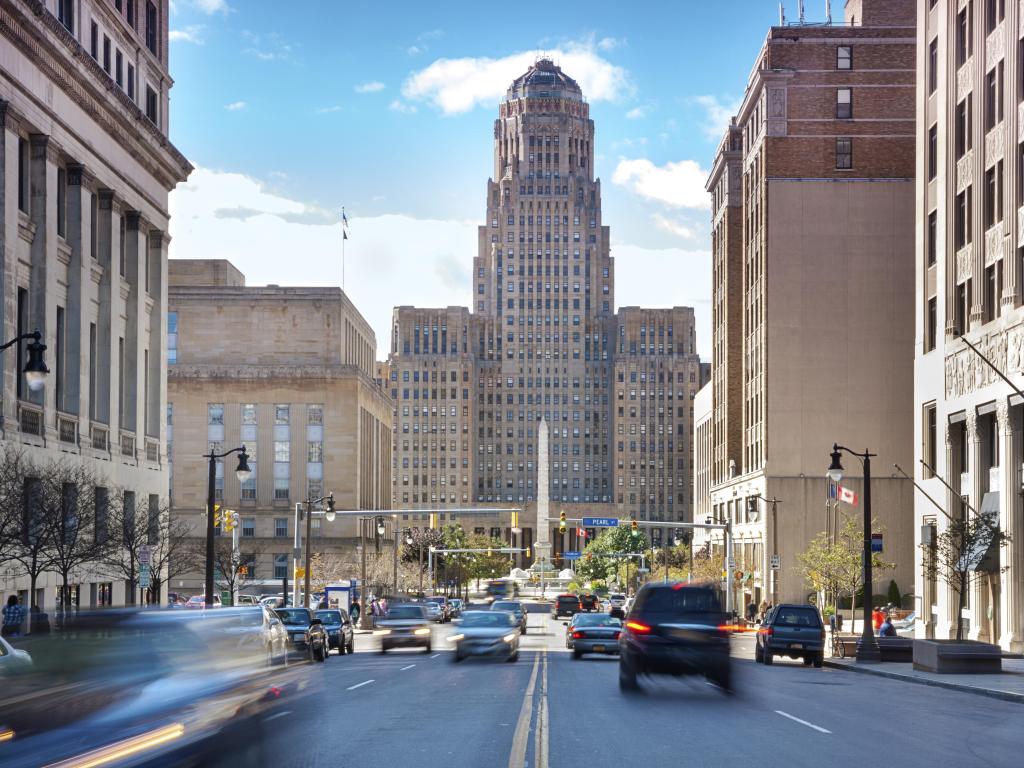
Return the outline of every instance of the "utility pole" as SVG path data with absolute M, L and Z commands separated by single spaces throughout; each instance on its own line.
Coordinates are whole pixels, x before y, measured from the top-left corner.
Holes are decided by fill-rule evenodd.
M 311 563 L 312 503 L 307 501 L 306 513 L 305 540 L 305 559 L 304 588 L 303 605 L 306 609 L 310 607 L 311 572 Z
M 396 520 L 394 526 L 394 540 L 393 563 L 393 581 L 394 597 L 397 598 L 399 592 L 398 585 L 398 557 L 400 530 Z
M 368 518 L 359 517 L 361 552 L 360 602 L 359 624 L 361 629 L 370 629 L 371 616 L 369 614 L 369 606 L 367 598 L 366 572 L 366 546 L 365 525 Z

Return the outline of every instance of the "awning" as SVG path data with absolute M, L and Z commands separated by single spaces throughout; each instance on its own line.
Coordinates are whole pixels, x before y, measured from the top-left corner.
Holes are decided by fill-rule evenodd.
M 963 558 L 968 572 L 978 572 L 997 573 L 999 569 L 999 544 L 994 536 L 990 537 L 980 537 L 973 548 L 964 554 Z M 989 492 L 984 495 L 979 515 L 988 516 L 998 521 L 999 509 L 999 492 Z

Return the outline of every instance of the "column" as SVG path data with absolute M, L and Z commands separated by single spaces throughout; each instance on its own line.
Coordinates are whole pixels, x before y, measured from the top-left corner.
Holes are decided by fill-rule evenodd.
M 108 436 L 108 450 L 116 435 L 117 418 L 112 420 L 111 415 L 116 413 L 116 394 L 112 385 L 112 376 L 117 354 L 117 339 L 113 325 L 113 309 L 120 301 L 120 281 L 118 260 L 115 256 L 119 247 L 119 240 L 115 243 L 115 235 L 119 230 L 114 224 L 113 200 L 115 195 L 111 189 L 99 188 L 96 193 L 98 197 L 97 241 L 98 247 L 98 258 L 102 271 L 98 292 L 99 302 L 97 325 L 97 358 L 96 365 L 97 375 L 95 401 L 96 405 L 95 420 L 112 428 Z
M 81 403 L 81 373 L 83 358 L 88 366 L 87 356 L 83 353 L 83 325 L 88 331 L 88 319 L 82 315 L 89 304 L 85 288 L 89 285 L 87 247 L 83 227 L 83 218 L 88 218 L 88 195 L 83 194 L 84 167 L 80 164 L 68 164 L 67 169 L 67 198 L 66 241 L 71 249 L 71 258 L 68 266 L 67 307 L 65 315 L 64 390 L 63 402 L 57 405 L 64 412 L 75 415 L 88 414 L 87 403 Z M 88 349 L 88 335 L 85 339 L 85 349 Z M 81 436 L 82 424 L 79 428 Z
M 136 441 L 136 457 L 141 446 L 144 450 L 144 443 L 142 418 L 144 413 L 139 396 L 144 375 L 141 325 L 145 316 L 144 307 L 144 264 L 145 249 L 140 231 L 141 214 L 133 209 L 125 213 L 125 279 L 129 287 L 126 308 L 124 356 L 124 370 L 120 379 L 124 382 L 123 407 L 121 430 L 134 433 Z
M 146 411 L 145 432 L 148 437 L 157 438 L 159 446 L 158 462 L 166 452 L 165 419 L 166 389 L 166 354 L 167 292 L 166 272 L 167 268 L 166 249 L 166 237 L 160 230 L 152 229 L 149 233 L 149 247 L 145 257 L 148 261 L 148 293 L 152 301 L 152 308 L 149 313 L 148 364 L 148 383 L 145 406 Z
M 976 412 L 968 410 L 966 424 L 969 452 L 967 465 L 970 479 L 970 486 L 967 490 L 969 494 L 969 506 L 975 510 L 980 510 L 983 488 L 987 486 L 987 477 L 983 479 L 981 469 L 981 438 L 978 428 Z M 987 604 L 987 586 L 982 579 L 976 579 L 973 583 L 969 583 L 967 588 L 970 595 L 969 603 L 971 612 L 970 629 L 968 639 L 977 640 L 985 640 L 984 608 Z M 966 510 L 965 514 L 971 515 L 970 510 Z
M 991 639 L 1005 650 L 1018 653 L 1024 650 L 1024 638 L 1021 631 L 1022 622 L 1020 557 L 1022 545 L 1017 539 L 1021 531 L 1019 520 L 1021 512 L 1021 499 L 1020 494 L 1021 480 L 1020 469 L 1022 460 L 1021 435 L 1017 425 L 1021 412 L 1020 408 L 1011 409 L 1007 401 L 1003 400 L 998 404 L 997 413 L 1002 454 L 1002 485 L 1000 496 L 1000 528 L 1009 538 L 1008 544 L 1000 549 L 1000 620 L 999 637 Z
M 958 599 L 955 590 L 949 584 L 943 585 L 941 576 L 936 583 L 936 602 L 938 606 L 938 624 L 935 629 L 935 637 L 940 638 L 955 638 Z M 946 454 L 945 468 L 948 474 L 947 482 L 955 488 L 960 487 L 960 475 L 953 476 L 953 469 L 964 466 L 960 443 L 954 436 L 948 422 L 945 426 Z M 958 494 L 947 489 L 945 506 L 948 514 L 954 516 L 958 514 L 961 506 L 961 501 Z M 949 526 L 945 516 L 940 514 L 936 519 L 937 534 L 947 530 Z

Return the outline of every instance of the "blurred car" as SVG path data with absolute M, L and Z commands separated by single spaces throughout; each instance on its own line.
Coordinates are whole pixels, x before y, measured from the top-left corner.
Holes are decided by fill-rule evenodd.
M 218 632 L 237 647 L 243 655 L 262 658 L 268 666 L 285 663 L 289 652 L 289 638 L 281 620 L 274 612 L 264 606 L 225 607 L 216 614 L 216 626 Z
M 580 610 L 585 611 L 595 611 L 600 609 L 600 602 L 598 597 L 591 593 L 585 593 L 579 597 Z
M 426 602 L 431 602 L 437 604 L 441 609 L 442 617 L 442 621 L 446 622 L 451 620 L 451 606 L 449 600 L 446 596 L 436 596 L 429 596 L 425 598 Z
M 184 605 L 184 608 L 189 609 L 204 609 L 206 606 L 205 595 L 197 595 L 190 597 Z M 223 606 L 219 595 L 215 595 L 213 599 L 213 607 L 218 608 Z
M 459 662 L 469 656 L 503 656 L 508 662 L 515 662 L 519 656 L 519 624 L 514 613 L 494 609 L 485 611 L 468 611 L 464 613 L 457 632 L 448 638 L 456 645 L 452 660 Z
M 570 626 L 567 622 L 567 647 L 573 650 L 573 659 L 579 659 L 585 653 L 598 653 L 612 655 L 619 655 L 618 641 L 622 630 L 622 621 L 605 614 L 585 613 L 574 616 Z
M 624 608 L 626 603 L 626 596 L 621 593 L 611 593 L 608 598 L 610 603 L 612 607 Z
M 465 608 L 465 604 L 463 600 L 458 598 L 454 598 L 449 601 L 451 606 L 451 614 L 453 618 L 459 617 Z
M 561 594 L 556 597 L 553 609 L 553 617 L 556 619 L 564 615 L 572 616 L 581 610 L 579 599 L 575 594 Z
M 897 636 L 912 638 L 915 636 L 915 626 L 917 617 L 916 612 L 911 612 L 902 619 L 893 620 L 892 623 L 897 632 Z
M 0 676 L 6 675 L 24 670 L 32 666 L 32 660 L 31 656 L 26 650 L 16 649 L 5 639 L 0 636 Z
M 686 674 L 701 674 L 725 691 L 731 691 L 730 634 L 715 590 L 707 585 L 662 582 L 644 585 L 639 592 L 622 628 L 619 640 L 619 688 L 626 691 L 637 690 L 637 675 L 669 674 L 676 676 Z
M 825 638 L 825 630 L 819 611 L 814 606 L 795 604 L 780 604 L 770 610 L 757 631 L 755 649 L 755 661 L 767 665 L 772 665 L 774 656 L 785 656 L 802 659 L 804 664 L 819 667 L 823 665 Z
M 239 595 L 237 599 L 236 605 L 242 606 L 245 605 L 259 605 L 260 601 L 258 597 L 253 595 Z
M 527 634 L 527 616 L 523 604 L 519 601 L 500 600 L 492 603 L 490 609 L 510 612 L 515 616 L 519 626 L 521 634 Z
M 299 695 L 307 684 L 299 669 L 265 669 L 262 648 L 237 643 L 238 617 L 226 611 L 200 612 L 133 609 L 83 610 L 67 617 L 62 631 L 20 638 L 31 650 L 33 665 L 4 678 L 4 695 L 0 700 L 0 763 L 7 768 L 53 765 L 257 766 L 263 764 L 261 723 L 277 706 Z
M 275 609 L 275 613 L 281 620 L 291 643 L 291 649 L 304 656 L 308 657 L 310 661 L 326 661 L 329 654 L 329 640 L 322 622 L 315 614 L 312 609 L 297 607 Z
M 337 649 L 340 655 L 354 653 L 354 632 L 351 620 L 347 612 L 341 609 L 322 609 L 315 611 L 316 617 L 321 620 L 328 636 L 329 649 Z
M 377 620 L 375 634 L 379 636 L 381 641 L 381 653 L 385 653 L 393 647 L 421 646 L 428 653 L 432 651 L 430 620 L 426 606 L 422 604 L 402 604 L 391 606 L 385 615 Z
M 431 601 L 424 601 L 420 604 L 425 610 L 429 620 L 434 622 L 441 623 L 444 621 L 444 613 L 442 605 L 440 603 Z

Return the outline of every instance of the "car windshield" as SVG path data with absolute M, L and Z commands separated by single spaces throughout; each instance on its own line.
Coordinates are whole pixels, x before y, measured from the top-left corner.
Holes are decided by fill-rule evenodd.
M 642 613 L 675 615 L 684 614 L 693 614 L 720 613 L 720 604 L 712 591 L 707 589 L 688 589 L 659 588 L 650 590 L 644 597 L 642 601 L 636 608 Z
M 621 621 L 617 618 L 601 614 L 580 614 L 578 619 L 573 623 L 577 626 L 621 626 Z
M 340 625 L 342 621 L 340 612 L 336 610 L 321 610 L 316 612 L 316 617 L 320 619 L 325 624 L 335 624 Z
M 492 604 L 492 610 L 499 610 L 517 613 L 521 612 L 522 608 L 521 604 L 517 602 L 502 601 L 498 601 Z
M 506 627 L 509 623 L 509 617 L 501 613 L 474 612 L 465 614 L 462 624 L 462 628 Z
M 427 597 L 426 602 L 438 604 L 442 604 L 446 601 L 444 597 Z
M 612 594 L 608 596 L 610 600 L 619 600 L 617 601 L 625 600 L 625 596 L 622 594 Z
M 278 609 L 277 614 L 285 625 L 292 626 L 305 626 L 309 624 L 310 620 L 309 612 L 304 609 L 295 608 L 291 609 Z
M 415 606 L 394 606 L 387 613 L 387 618 L 396 619 L 418 619 L 423 617 L 422 608 Z
M 817 611 L 811 608 L 782 606 L 777 611 L 774 621 L 775 624 L 786 626 L 815 627 L 822 625 L 821 624 Z

